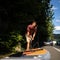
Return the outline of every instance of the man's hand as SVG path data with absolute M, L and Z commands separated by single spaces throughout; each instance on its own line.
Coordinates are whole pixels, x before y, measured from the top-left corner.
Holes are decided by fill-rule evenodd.
M 32 40 L 34 40 L 34 37 L 32 37 Z

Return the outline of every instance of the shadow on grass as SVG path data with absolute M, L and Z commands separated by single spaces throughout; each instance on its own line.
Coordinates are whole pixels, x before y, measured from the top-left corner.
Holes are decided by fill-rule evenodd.
M 23 52 L 18 52 L 16 53 L 9 56 L 10 57 L 21 57 Z

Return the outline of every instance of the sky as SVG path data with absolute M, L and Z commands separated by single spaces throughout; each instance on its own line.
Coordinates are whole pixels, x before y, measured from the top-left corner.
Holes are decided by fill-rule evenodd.
M 53 5 L 52 9 L 55 11 L 53 11 L 54 13 L 53 17 L 54 17 L 53 21 L 54 27 L 55 28 L 53 32 L 55 34 L 60 34 L 60 0 L 51 0 L 51 4 Z

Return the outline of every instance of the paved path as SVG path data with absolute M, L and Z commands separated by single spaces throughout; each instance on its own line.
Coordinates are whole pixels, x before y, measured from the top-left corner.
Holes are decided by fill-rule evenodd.
M 51 46 L 44 46 L 43 48 L 47 49 L 51 54 L 51 60 L 60 60 L 60 50 L 58 48 Z

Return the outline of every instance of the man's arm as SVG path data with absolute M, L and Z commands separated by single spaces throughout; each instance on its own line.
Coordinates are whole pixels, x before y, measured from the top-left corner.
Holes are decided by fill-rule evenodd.
M 30 26 L 28 24 L 27 31 L 27 36 L 31 35 L 30 34 Z
M 27 32 L 27 36 L 30 36 L 29 31 Z
M 36 32 L 34 32 L 32 39 L 33 41 L 36 34 Z
M 35 31 L 33 35 L 32 40 L 34 40 L 37 30 L 37 26 L 35 29 Z

